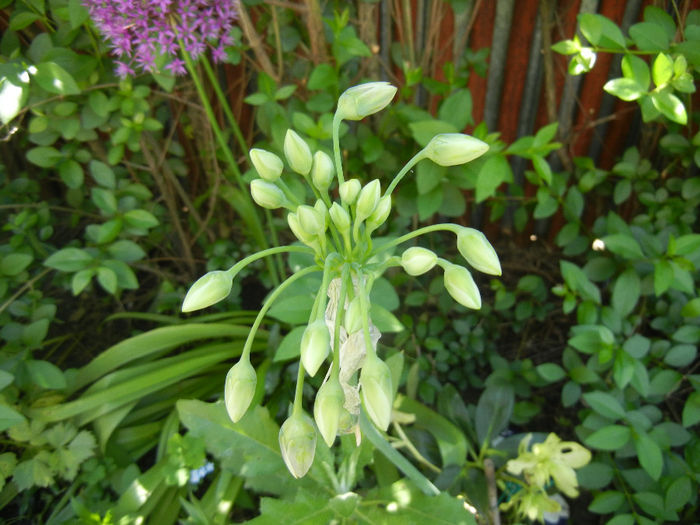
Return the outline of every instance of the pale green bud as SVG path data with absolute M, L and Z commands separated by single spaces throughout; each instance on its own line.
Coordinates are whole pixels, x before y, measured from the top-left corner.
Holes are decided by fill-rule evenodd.
M 185 297 L 181 308 L 182 312 L 189 312 L 208 307 L 222 300 L 228 296 L 231 290 L 233 277 L 227 271 L 211 271 L 198 279 L 190 288 Z
M 348 88 L 340 97 L 338 101 L 337 115 L 341 118 L 347 120 L 359 120 L 369 115 L 376 113 L 388 105 L 392 101 L 398 89 L 387 82 L 371 82 Z
M 304 413 L 294 414 L 287 419 L 280 428 L 279 437 L 279 443 L 283 460 L 291 474 L 297 479 L 303 477 L 308 471 L 312 465 L 315 453 L 316 441 L 316 432 L 312 420 Z
M 301 360 L 305 370 L 313 377 L 330 352 L 330 333 L 324 319 L 319 319 L 309 324 L 304 331 L 302 336 L 300 352 L 301 356 Z
M 329 214 L 334 224 L 340 233 L 348 232 L 350 228 L 350 217 L 347 211 L 340 205 L 336 202 L 334 202 L 329 210 Z
M 257 379 L 255 371 L 250 362 L 247 358 L 243 358 L 231 368 L 226 376 L 224 398 L 227 411 L 230 418 L 234 423 L 239 421 L 247 411 L 254 396 L 256 387 Z
M 356 296 L 349 304 L 345 312 L 344 322 L 344 326 L 347 333 L 350 334 L 354 333 L 362 329 L 362 321 L 365 314 L 362 307 L 362 303 L 359 296 Z
M 391 211 L 392 200 L 390 195 L 385 195 L 384 197 L 380 198 L 376 207 L 372 214 L 367 218 L 366 223 L 367 228 L 372 231 L 376 229 L 384 223 L 388 217 Z
M 430 250 L 420 247 L 412 247 L 404 251 L 401 258 L 401 264 L 404 269 L 409 275 L 416 276 L 424 274 L 433 268 L 437 261 L 437 255 Z
M 373 213 L 379 203 L 381 192 L 380 184 L 378 179 L 375 179 L 363 187 L 358 196 L 356 206 L 356 220 L 363 221 Z
M 489 145 L 478 139 L 464 134 L 456 133 L 437 134 L 424 149 L 427 158 L 439 165 L 444 166 L 452 166 L 466 163 L 479 157 L 489 150 Z
M 337 377 L 332 377 L 320 387 L 317 394 L 314 405 L 314 417 L 317 426 L 326 444 L 331 447 L 338 432 L 340 419 L 343 409 L 345 398 L 343 390 Z
M 276 209 L 281 207 L 288 203 L 286 197 L 281 189 L 273 183 L 267 181 L 262 179 L 254 179 L 250 184 L 251 194 L 255 202 L 261 207 L 269 209 Z
M 306 234 L 313 238 L 314 237 L 321 235 L 325 232 L 325 220 L 323 219 L 315 208 L 307 205 L 299 205 L 296 212 L 299 222 L 299 224 Z
M 285 137 L 283 149 L 288 163 L 292 170 L 304 176 L 308 175 L 311 169 L 313 158 L 308 144 L 295 132 L 289 128 Z
M 499 259 L 494 249 L 483 233 L 475 229 L 464 227 L 458 233 L 457 244 L 458 250 L 471 266 L 480 271 L 488 274 L 501 276 L 502 272 Z
M 444 284 L 449 294 L 459 303 L 469 308 L 476 309 L 481 309 L 481 299 L 479 290 L 474 281 L 470 272 L 464 267 L 452 264 L 449 264 L 444 271 Z
M 319 215 L 323 223 L 323 227 L 324 233 L 328 226 L 328 219 L 329 217 L 328 212 L 328 208 L 322 199 L 317 199 L 316 203 L 314 204 L 314 208 Z
M 384 431 L 386 431 L 391 421 L 391 417 L 393 401 L 393 391 L 391 374 L 390 370 L 386 364 L 374 354 L 367 356 L 360 374 L 360 381 L 364 405 L 367 412 L 371 419 L 377 427 Z
M 311 237 L 307 231 L 303 229 L 301 225 L 298 217 L 296 213 L 289 213 L 287 216 L 288 225 L 296 237 L 302 242 L 308 245 L 312 245 L 315 241 L 313 237 Z
M 339 193 L 342 203 L 348 206 L 354 204 L 362 187 L 360 181 L 356 179 L 351 179 L 342 183 L 339 187 Z
M 317 151 L 313 157 L 313 165 L 311 171 L 311 175 L 312 181 L 318 190 L 322 192 L 327 190 L 331 184 L 334 174 L 334 165 L 330 156 L 322 151 Z
M 283 168 L 283 162 L 277 155 L 264 149 L 254 148 L 249 151 L 251 161 L 253 165 L 260 177 L 267 181 L 272 182 L 276 181 L 281 175 Z

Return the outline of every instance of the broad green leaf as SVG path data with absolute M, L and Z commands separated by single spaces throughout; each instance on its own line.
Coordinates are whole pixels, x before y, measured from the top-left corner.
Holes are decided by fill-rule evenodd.
M 314 300 L 312 295 L 309 293 L 284 297 L 276 301 L 268 311 L 269 316 L 284 322 L 291 324 L 299 324 L 308 322 Z
M 386 309 L 378 304 L 370 304 L 370 318 L 379 331 L 383 333 L 395 333 L 402 332 L 405 328 L 396 316 Z
M 118 205 L 116 197 L 111 190 L 95 187 L 91 188 L 91 198 L 93 202 L 101 212 L 108 216 L 114 215 L 117 211 Z
M 630 235 L 622 233 L 615 233 L 617 234 L 608 235 L 602 238 L 606 249 L 627 259 L 641 259 L 643 256 L 640 245 L 635 238 Z
M 320 495 L 299 491 L 295 500 L 270 498 L 266 497 L 262 498 L 260 504 L 260 515 L 247 522 L 252 525 L 277 525 L 281 524 L 300 525 L 310 523 L 331 523 L 338 522 L 341 517 L 335 512 L 332 504 L 333 499 L 324 495 Z M 349 518 L 355 511 L 351 511 Z
M 661 91 L 656 91 L 651 93 L 650 97 L 654 107 L 668 119 L 679 124 L 685 125 L 687 122 L 687 114 L 686 109 L 682 101 L 668 90 L 663 90 Z
M 570 262 L 564 260 L 560 260 L 560 270 L 565 281 L 568 287 L 579 294 L 583 299 L 592 301 L 599 304 L 601 301 L 600 291 L 596 285 L 590 281 L 581 268 Z
M 60 368 L 50 362 L 42 360 L 29 360 L 24 362 L 30 377 L 35 384 L 44 389 L 65 389 L 67 385 L 65 377 Z
M 140 229 L 149 229 L 157 226 L 159 222 L 154 215 L 147 211 L 142 209 L 129 210 L 124 215 L 124 220 L 129 227 Z
M 695 361 L 698 351 L 697 346 L 690 344 L 683 344 L 672 347 L 664 357 L 664 362 L 670 366 L 681 368 L 689 365 Z
M 14 375 L 11 373 L 4 370 L 0 369 L 0 391 L 2 390 L 9 385 L 14 381 Z
M 482 393 L 477 404 L 475 416 L 475 427 L 479 446 L 489 442 L 507 427 L 511 417 L 515 400 L 513 388 L 509 386 L 501 385 L 490 385 Z
M 47 258 L 44 262 L 45 266 L 61 271 L 68 272 L 74 272 L 86 268 L 93 260 L 92 256 L 82 249 L 74 248 L 65 248 L 56 252 Z
M 653 22 L 641 22 L 630 27 L 629 32 L 637 47 L 643 51 L 653 51 L 651 52 L 667 51 L 669 47 L 670 39 L 664 28 Z
M 421 222 L 426 220 L 439 211 L 442 203 L 443 193 L 441 186 L 437 186 L 425 194 L 418 197 L 417 204 L 419 219 Z
M 700 326 L 692 325 L 688 324 L 680 327 L 672 334 L 671 338 L 675 341 L 682 343 L 696 344 L 696 343 L 700 342 Z
M 436 135 L 443 133 L 459 133 L 460 129 L 456 128 L 452 123 L 434 119 L 409 123 L 409 127 L 414 138 L 421 147 L 425 147 Z
M 625 410 L 618 400 L 608 393 L 600 391 L 594 391 L 583 395 L 584 400 L 589 404 L 594 411 L 609 419 L 615 420 L 624 418 L 625 414 Z
M 621 507 L 625 501 L 625 496 L 623 493 L 616 490 L 609 490 L 596 495 L 588 508 L 589 511 L 598 514 L 609 514 L 613 513 Z
M 337 85 L 338 81 L 337 73 L 334 67 L 329 64 L 323 63 L 316 66 L 312 71 L 307 84 L 308 89 L 313 90 L 323 90 L 332 88 Z
M 690 394 L 683 408 L 682 417 L 683 426 L 688 428 L 700 422 L 700 392 L 696 391 Z
M 639 299 L 641 291 L 641 285 L 639 276 L 634 268 L 628 268 L 617 278 L 613 287 L 612 294 L 611 303 L 613 307 L 621 316 L 625 317 L 633 311 Z
M 470 90 L 463 88 L 456 90 L 443 101 L 438 112 L 438 118 L 453 125 L 457 130 L 462 130 L 468 125 L 473 124 L 472 113 L 472 100 Z
M 447 169 L 432 162 L 426 159 L 418 163 L 416 170 L 416 183 L 419 196 L 421 200 L 421 196 L 426 194 L 441 184 L 447 173 Z
M 114 271 L 107 267 L 99 266 L 96 271 L 97 280 L 101 287 L 106 291 L 111 294 L 115 294 L 117 290 L 117 277 Z
M 4 431 L 11 427 L 15 425 L 26 421 L 26 418 L 21 414 L 12 408 L 4 404 L 0 404 L 0 431 Z
M 110 245 L 107 249 L 111 256 L 118 260 L 125 262 L 134 262 L 142 259 L 147 255 L 139 245 L 132 241 L 124 239 L 122 239 Z
M 286 361 L 298 358 L 300 354 L 301 341 L 306 325 L 296 327 L 289 332 L 281 341 L 276 350 L 273 360 L 276 362 Z
M 495 194 L 497 188 L 503 183 L 513 181 L 513 175 L 511 166 L 504 155 L 493 155 L 486 160 L 479 171 L 476 186 L 476 193 L 475 197 L 477 202 L 481 202 Z
M 7 276 L 15 276 L 23 272 L 32 261 L 33 259 L 33 255 L 25 253 L 11 253 L 4 256 L 0 260 L 0 274 Z
M 108 189 L 116 189 L 116 180 L 115 175 L 111 167 L 104 163 L 94 159 L 90 161 L 89 166 L 90 173 L 97 184 Z
M 607 486 L 613 479 L 615 472 L 611 466 L 605 463 L 603 463 L 594 461 L 577 470 L 577 477 L 581 486 L 584 488 L 591 490 L 597 490 Z
M 64 157 L 63 153 L 52 147 L 48 146 L 40 146 L 29 149 L 25 155 L 31 163 L 44 168 L 48 168 L 53 167 L 59 163 Z
M 670 255 L 677 255 L 688 256 L 700 249 L 700 234 L 696 233 L 679 236 L 675 241 L 673 253 Z
M 636 100 L 646 93 L 646 89 L 635 80 L 621 77 L 609 81 L 602 87 L 605 91 L 625 101 L 632 101 Z
M 58 172 L 61 179 L 66 185 L 69 188 L 74 189 L 79 188 L 83 185 L 84 179 L 84 175 L 82 167 L 79 163 L 72 159 L 67 159 L 64 161 L 59 163 L 58 168 Z
M 664 259 L 661 259 L 654 263 L 654 290 L 657 297 L 660 296 L 669 289 L 673 282 L 674 274 L 673 267 L 670 262 Z
M 685 317 L 700 317 L 700 297 L 696 297 L 685 304 L 681 310 L 681 314 Z
M 9 29 L 12 31 L 19 31 L 27 27 L 42 17 L 39 14 L 27 11 L 18 11 L 13 13 L 10 20 Z
M 400 305 L 400 299 L 393 286 L 385 277 L 380 277 L 374 281 L 370 294 L 370 302 L 373 304 L 377 304 L 390 311 L 396 310 Z
M 552 45 L 551 49 L 556 52 L 561 54 L 568 55 L 572 55 L 578 53 L 580 49 L 580 44 L 577 40 L 573 40 L 569 39 L 560 41 Z
M 47 487 L 53 483 L 55 472 L 53 467 L 54 459 L 49 451 L 45 450 L 41 450 L 32 458 L 21 462 L 16 466 L 13 475 L 13 481 L 16 485 L 18 490 L 22 491 L 34 486 L 41 487 Z
M 625 48 L 625 39 L 619 27 L 609 19 L 601 15 L 592 13 L 585 13 L 578 16 L 581 31 L 588 41 L 593 45 L 617 50 L 621 50 Z
M 651 80 L 650 70 L 648 64 L 641 58 L 635 55 L 627 54 L 622 59 L 621 66 L 622 73 L 625 78 L 635 81 L 638 86 L 645 92 L 648 90 Z
M 655 59 L 652 66 L 652 78 L 654 83 L 658 89 L 662 88 L 669 82 L 673 75 L 673 62 L 671 58 L 664 53 L 659 53 Z
M 69 20 L 71 25 L 71 29 L 76 29 L 81 26 L 88 20 L 89 16 L 89 12 L 87 8 L 82 4 L 82 0 L 69 0 L 68 7 L 68 12 Z
M 57 64 L 53 62 L 44 62 L 36 66 L 36 70 L 33 76 L 33 80 L 37 82 L 41 88 L 49 92 L 64 95 L 75 95 L 80 94 L 80 89 L 74 79 L 67 71 Z
M 611 451 L 620 449 L 628 442 L 631 436 L 631 431 L 629 427 L 620 425 L 608 425 L 598 430 L 589 436 L 584 441 L 586 446 L 601 450 Z
M 687 476 L 682 476 L 675 479 L 667 488 L 665 496 L 665 508 L 671 510 L 678 511 L 689 502 L 693 496 L 693 489 L 691 479 Z
M 661 475 L 663 467 L 663 455 L 661 450 L 657 443 L 647 434 L 643 432 L 637 431 L 634 437 L 635 449 L 641 465 L 644 469 L 654 480 L 658 480 Z
M 544 363 L 537 366 L 536 370 L 539 375 L 549 383 L 560 381 L 566 377 L 566 373 L 564 369 L 559 365 L 554 363 Z

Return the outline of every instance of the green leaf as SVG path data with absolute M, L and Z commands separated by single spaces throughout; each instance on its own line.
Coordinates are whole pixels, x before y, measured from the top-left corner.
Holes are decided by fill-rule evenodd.
M 244 98 L 244 102 L 251 105 L 258 106 L 262 105 L 271 100 L 266 94 L 260 93 L 254 93 Z
M 398 333 L 406 329 L 396 316 L 386 309 L 378 304 L 373 303 L 370 307 L 370 316 L 373 323 L 381 333 Z
M 577 54 L 580 49 L 580 42 L 573 40 L 566 40 L 560 41 L 552 45 L 551 48 L 555 52 L 566 55 L 570 55 Z
M 100 211 L 109 216 L 114 215 L 116 212 L 118 207 L 117 200 L 114 194 L 111 190 L 95 187 L 91 188 L 91 199 Z
M 78 295 L 85 289 L 92 279 L 95 274 L 95 269 L 85 269 L 76 272 L 73 276 L 71 283 L 71 289 L 74 296 Z
M 664 362 L 670 366 L 681 368 L 689 365 L 694 362 L 697 356 L 698 350 L 696 346 L 691 344 L 682 344 L 672 347 L 664 357 Z
M 635 55 L 627 54 L 622 58 L 621 65 L 622 75 L 626 78 L 635 81 L 638 86 L 645 92 L 648 90 L 651 80 L 651 78 L 648 64 L 641 58 Z
M 546 184 L 551 185 L 552 179 L 552 173 L 551 168 L 549 164 L 543 157 L 535 154 L 532 158 L 533 168 L 534 166 L 535 171 Z
M 76 95 L 81 93 L 80 89 L 74 79 L 67 71 L 57 64 L 53 62 L 45 62 L 37 65 L 33 78 L 41 88 L 48 92 L 64 95 Z
M 483 392 L 480 397 L 477 406 L 475 416 L 475 428 L 479 445 L 487 443 L 505 429 L 509 422 L 512 414 L 515 398 L 513 388 L 509 386 L 501 385 L 489 385 Z
M 81 165 L 73 159 L 67 159 L 58 165 L 58 172 L 61 179 L 69 188 L 74 189 L 81 187 L 84 181 L 84 174 Z
M 390 311 L 396 310 L 400 305 L 400 299 L 393 286 L 385 277 L 380 277 L 374 281 L 370 294 L 370 300 L 371 304 L 376 304 Z
M 685 403 L 682 414 L 682 423 L 684 427 L 688 428 L 700 422 L 700 392 L 696 391 L 691 393 Z
M 462 130 L 468 125 L 473 124 L 472 113 L 472 99 L 470 91 L 464 88 L 456 90 L 443 101 L 438 112 L 438 118 L 453 125 L 457 130 Z
M 559 206 L 559 202 L 550 194 L 548 189 L 544 187 L 540 187 L 538 190 L 536 195 L 537 199 L 537 204 L 533 212 L 533 217 L 536 219 L 543 219 L 549 217 L 555 213 Z
M 659 52 L 660 51 L 667 51 L 669 47 L 670 39 L 664 28 L 652 22 L 643 22 L 632 25 L 629 30 L 629 33 L 638 48 L 643 51 Z
M 609 19 L 599 14 L 587 13 L 579 15 L 578 19 L 581 31 L 588 41 L 595 46 L 610 48 L 621 50 L 625 49 L 625 39 L 619 27 Z
M 682 343 L 696 344 L 696 343 L 700 342 L 700 326 L 692 325 L 685 325 L 680 327 L 672 334 L 671 338 L 675 341 Z
M 129 210 L 124 215 L 124 219 L 127 225 L 132 228 L 143 229 L 149 229 L 157 226 L 159 222 L 154 215 L 147 211 L 142 209 Z
M 700 317 L 700 297 L 696 297 L 685 304 L 681 310 L 681 315 L 685 317 Z
M 629 440 L 631 436 L 631 431 L 629 427 L 620 425 L 608 425 L 598 430 L 589 436 L 584 440 L 585 444 L 590 447 L 601 450 L 612 451 L 622 448 Z
M 307 84 L 308 89 L 313 90 L 325 90 L 333 88 L 338 85 L 338 80 L 337 73 L 334 67 L 329 64 L 323 63 L 315 67 L 312 71 Z
M 623 493 L 616 490 L 610 490 L 597 494 L 591 503 L 588 508 L 589 511 L 598 514 L 608 514 L 613 513 L 621 507 L 625 501 L 625 497 Z
M 247 522 L 251 525 L 278 525 L 282 523 L 296 525 L 301 525 L 307 523 L 333 523 L 339 521 L 331 503 L 333 500 L 323 495 L 312 494 L 299 491 L 294 501 L 265 497 L 260 500 L 260 515 Z
M 117 290 L 117 277 L 114 271 L 108 268 L 101 266 L 97 268 L 97 280 L 98 282 L 104 290 L 111 294 L 115 294 Z
M 39 14 L 31 12 L 25 11 L 21 11 L 19 12 L 15 12 L 11 18 L 9 28 L 12 31 L 19 31 L 27 27 L 42 17 Z
M 443 133 L 458 133 L 460 130 L 451 123 L 440 120 L 423 120 L 425 121 L 412 122 L 408 124 L 414 139 L 421 147 L 425 147 L 432 139 L 435 135 Z
M 688 256 L 700 249 L 700 234 L 695 233 L 683 235 L 675 239 L 675 248 L 673 254 L 684 256 Z
M 657 443 L 645 432 L 637 431 L 634 436 L 635 445 L 635 449 L 641 465 L 648 474 L 657 482 L 660 478 L 663 467 L 663 455 L 661 450 Z
M 582 395 L 587 404 L 588 403 L 595 412 L 609 419 L 615 420 L 624 418 L 625 414 L 625 410 L 618 400 L 608 393 L 600 391 L 594 391 Z
M 646 93 L 646 89 L 635 80 L 621 77 L 609 81 L 602 87 L 605 91 L 625 101 L 632 101 L 636 100 Z
M 608 235 L 602 238 L 606 249 L 627 259 L 640 259 L 644 257 L 639 244 L 630 234 L 618 233 L 616 234 Z
M 441 186 L 437 186 L 424 195 L 419 196 L 417 204 L 419 219 L 421 222 L 426 220 L 439 211 L 442 203 L 443 193 Z
M 14 375 L 11 373 L 4 370 L 0 369 L 0 391 L 2 390 L 9 385 L 13 383 L 14 379 Z
M 657 297 L 661 296 L 665 292 L 666 292 L 673 283 L 674 273 L 673 267 L 670 262 L 664 259 L 661 259 L 654 263 L 654 290 Z
M 89 164 L 89 169 L 92 176 L 96 183 L 99 185 L 109 189 L 116 189 L 116 180 L 115 175 L 111 167 L 104 163 L 96 160 L 91 160 Z
M 625 317 L 633 311 L 639 299 L 641 292 L 641 287 L 639 275 L 634 268 L 629 268 L 617 278 L 613 287 L 612 294 L 611 303 L 613 307 L 621 316 Z
M 501 155 L 493 155 L 484 162 L 479 172 L 476 184 L 476 194 L 475 196 L 477 203 L 481 202 L 495 194 L 497 188 L 504 182 L 513 182 L 513 175 L 511 167 L 505 156 Z
M 673 75 L 673 61 L 669 56 L 664 53 L 659 53 L 655 59 L 652 66 L 652 79 L 657 88 L 662 88 L 669 82 Z
M 306 325 L 296 327 L 287 334 L 282 340 L 278 346 L 273 359 L 274 362 L 282 362 L 298 358 L 300 354 L 301 339 L 306 328 Z
M 693 489 L 691 479 L 687 476 L 682 476 L 675 479 L 667 488 L 665 496 L 665 508 L 674 511 L 678 511 L 688 503 L 693 496 Z
M 537 366 L 536 370 L 539 375 L 548 382 L 551 383 L 559 381 L 566 377 L 566 373 L 564 369 L 559 365 L 554 363 L 544 363 Z
M 89 12 L 87 8 L 82 5 L 82 0 L 69 0 L 68 9 L 69 21 L 72 29 L 76 29 L 81 26 L 88 20 L 89 16 Z
M 34 255 L 25 253 L 11 253 L 0 258 L 0 274 L 8 276 L 15 276 L 23 272 L 32 261 Z
M 426 159 L 418 163 L 416 170 L 416 183 L 420 200 L 421 196 L 428 193 L 435 188 L 440 185 L 447 172 L 446 168 L 438 165 Z
M 27 160 L 32 163 L 40 167 L 47 168 L 53 167 L 60 162 L 64 158 L 63 154 L 54 148 L 49 146 L 40 146 L 29 149 L 26 154 Z
M 93 257 L 83 250 L 76 248 L 65 248 L 56 252 L 47 258 L 44 262 L 45 266 L 61 271 L 68 272 L 73 272 L 84 269 L 92 262 Z
M 27 97 L 28 90 L 25 85 L 17 85 L 5 77 L 0 77 L 0 124 L 4 125 L 10 122 L 21 110 Z
M 139 245 L 132 241 L 124 239 L 112 243 L 107 249 L 107 250 L 112 257 L 123 262 L 134 262 L 142 259 L 147 255 Z
M 47 487 L 53 483 L 54 479 L 53 458 L 47 450 L 42 450 L 32 458 L 22 462 L 17 465 L 13 473 L 13 481 L 16 485 L 19 492 L 35 486 L 42 487 Z
M 284 322 L 291 324 L 299 324 L 308 322 L 314 300 L 313 296 L 308 293 L 295 295 L 282 298 L 276 301 L 268 311 L 269 316 Z
M 663 90 L 661 91 L 656 91 L 651 93 L 650 97 L 654 107 L 667 118 L 672 121 L 684 125 L 687 123 L 687 115 L 685 107 L 681 100 L 667 90 Z
M 12 408 L 4 404 L 0 404 L 0 431 L 4 431 L 11 427 L 15 425 L 26 421 L 26 419 L 23 415 L 16 411 Z
M 23 327 L 21 339 L 24 344 L 27 348 L 36 348 L 40 346 L 47 334 L 50 322 L 49 318 L 43 318 L 32 322 L 29 324 Z
M 600 291 L 596 285 L 590 281 L 581 268 L 570 262 L 564 260 L 560 260 L 560 271 L 567 285 L 574 291 L 581 295 L 584 300 L 590 300 L 600 305 L 601 300 Z
M 280 87 L 281 88 L 277 89 L 274 96 L 275 100 L 283 100 L 289 98 L 295 91 L 297 87 L 294 83 L 289 85 Z
M 60 390 L 65 389 L 67 385 L 65 377 L 61 369 L 48 361 L 40 360 L 28 360 L 25 363 L 29 376 L 36 385 L 44 389 L 55 389 Z

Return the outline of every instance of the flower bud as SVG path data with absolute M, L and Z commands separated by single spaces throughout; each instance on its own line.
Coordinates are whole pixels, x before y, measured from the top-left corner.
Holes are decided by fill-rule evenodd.
M 386 221 L 391 211 L 391 207 L 392 203 L 390 195 L 385 195 L 384 197 L 380 198 L 376 207 L 372 214 L 367 219 L 366 226 L 369 230 L 374 231 Z
M 316 396 L 314 407 L 314 417 L 317 426 L 326 444 L 331 447 L 338 432 L 340 419 L 343 409 L 345 398 L 343 390 L 337 377 L 332 377 L 320 387 Z
M 315 240 L 311 237 L 307 231 L 302 228 L 298 217 L 296 213 L 289 213 L 287 216 L 288 225 L 294 234 L 299 240 L 305 244 L 310 245 L 314 244 Z
M 478 139 L 464 134 L 456 133 L 437 134 L 424 149 L 427 158 L 439 165 L 444 166 L 452 166 L 466 163 L 477 158 L 485 153 L 489 149 L 489 145 Z
M 292 170 L 304 176 L 308 175 L 311 169 L 313 158 L 308 144 L 292 129 L 288 129 L 285 138 L 283 147 L 285 156 Z
M 317 210 L 313 207 L 306 205 L 299 205 L 296 213 L 298 218 L 299 224 L 307 235 L 313 238 L 324 234 L 325 230 L 325 220 L 323 220 Z
M 322 221 L 323 228 L 324 233 L 328 226 L 328 219 L 329 217 L 328 212 L 328 208 L 322 199 L 317 199 L 316 203 L 314 204 L 314 208 L 319 215 L 319 216 Z
M 309 324 L 304 331 L 302 336 L 300 353 L 302 362 L 305 370 L 313 377 L 330 352 L 330 332 L 323 318 Z
M 224 396 L 225 404 L 229 417 L 234 423 L 239 421 L 243 416 L 249 407 L 255 393 L 257 379 L 255 371 L 248 358 L 242 358 L 228 371 L 225 381 L 225 389 Z
M 483 233 L 475 229 L 466 227 L 459 230 L 457 238 L 457 246 L 459 251 L 471 266 L 480 271 L 488 274 L 501 276 L 502 272 L 499 259 L 494 249 Z
M 401 258 L 401 263 L 403 268 L 409 275 L 416 276 L 421 275 L 432 269 L 435 265 L 437 261 L 437 255 L 430 250 L 420 247 L 412 247 L 404 251 Z
M 342 183 L 339 187 L 339 192 L 342 203 L 348 206 L 354 204 L 361 189 L 361 184 L 359 180 L 355 179 L 351 179 Z
M 229 272 L 223 271 L 211 271 L 198 279 L 190 288 L 185 297 L 181 308 L 182 312 L 189 312 L 208 307 L 222 300 L 228 296 L 231 290 L 233 277 Z
M 356 208 L 356 221 L 363 221 L 371 215 L 377 207 L 381 193 L 380 184 L 378 179 L 374 179 L 362 188 L 357 199 Z
M 298 414 L 294 414 L 287 419 L 280 428 L 279 437 L 279 443 L 283 460 L 291 474 L 297 479 L 303 477 L 308 471 L 312 465 L 315 453 L 316 441 L 316 433 L 312 420 L 303 412 Z
M 340 97 L 338 101 L 337 115 L 342 119 L 347 120 L 359 120 L 369 115 L 376 113 L 385 107 L 391 102 L 395 95 L 397 88 L 386 82 L 371 82 L 348 88 Z
M 336 202 L 334 202 L 329 210 L 329 214 L 334 224 L 340 233 L 348 232 L 350 228 L 350 217 L 347 211 L 341 206 Z
M 280 176 L 283 169 L 283 162 L 277 155 L 264 149 L 254 148 L 249 153 L 252 164 L 261 178 L 269 182 L 275 182 Z
M 448 265 L 444 272 L 444 284 L 449 294 L 459 303 L 469 308 L 476 309 L 481 309 L 481 300 L 480 293 L 469 271 L 464 267 L 452 264 Z
M 273 183 L 260 179 L 255 179 L 250 183 L 251 194 L 255 202 L 261 207 L 269 209 L 276 209 L 283 206 L 288 202 L 282 190 Z
M 365 409 L 376 426 L 382 430 L 386 431 L 391 421 L 391 416 L 393 401 L 393 393 L 391 373 L 387 365 L 374 354 L 367 356 L 360 374 L 360 381 Z
M 324 192 L 329 188 L 333 179 L 334 171 L 334 165 L 330 156 L 322 151 L 317 151 L 313 157 L 313 165 L 311 171 L 312 182 L 319 191 Z
M 344 322 L 344 326 L 347 333 L 350 334 L 354 333 L 362 329 L 362 322 L 364 315 L 360 298 L 360 296 L 356 296 L 349 304 L 345 312 Z

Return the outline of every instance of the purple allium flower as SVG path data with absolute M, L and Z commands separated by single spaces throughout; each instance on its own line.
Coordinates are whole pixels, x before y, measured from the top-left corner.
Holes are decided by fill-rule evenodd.
M 109 44 L 112 54 L 117 58 L 115 72 L 121 78 L 134 74 L 136 68 L 151 72 L 156 71 L 158 58 L 162 55 L 170 60 L 164 68 L 176 75 L 186 74 L 185 63 L 180 57 L 181 45 L 195 60 L 210 48 L 214 61 L 219 62 L 226 58 L 224 46 L 234 43 L 229 31 L 236 16 L 237 0 L 82 0 L 95 24 Z

